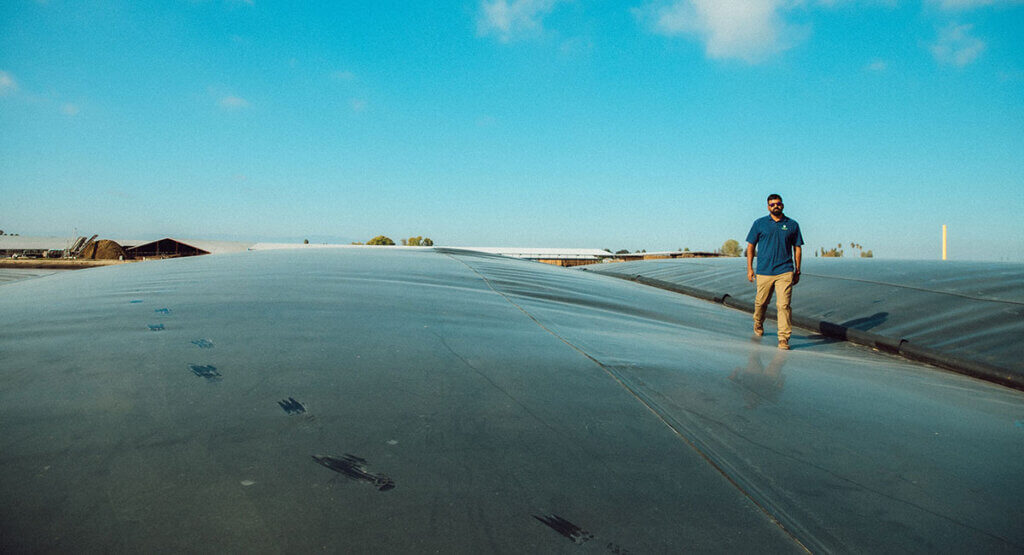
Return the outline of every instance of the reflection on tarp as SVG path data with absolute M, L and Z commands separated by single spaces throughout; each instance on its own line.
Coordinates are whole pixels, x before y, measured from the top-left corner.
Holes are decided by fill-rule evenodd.
M 750 338 L 749 315 L 624 280 L 492 256 L 430 251 L 360 250 L 263 251 L 91 269 L 14 283 L 0 287 L 0 493 L 0 548 L 4 551 L 89 551 L 622 552 L 993 551 L 1024 550 L 1018 507 L 1024 488 L 1017 469 L 1024 454 L 1024 394 L 841 343 L 795 334 L 790 354 Z
M 751 338 L 754 345 L 750 347 L 747 365 L 743 367 L 736 367 L 729 376 L 730 380 L 743 390 L 747 409 L 754 408 L 764 401 L 772 402 L 778 399 L 784 383 L 784 377 L 782 371 L 786 358 L 790 352 L 783 350 L 777 350 L 773 353 L 767 353 L 757 347 L 761 343 L 760 338 Z M 766 365 L 765 359 L 769 361 Z
M 805 259 L 801 281 L 794 291 L 792 303 L 795 324 L 837 338 L 846 339 L 1024 390 L 1024 329 L 1024 264 L 998 263 Z M 587 271 L 620 277 L 722 303 L 734 307 L 751 311 L 755 293 L 747 278 L 743 259 L 678 259 L 595 265 L 583 268 Z

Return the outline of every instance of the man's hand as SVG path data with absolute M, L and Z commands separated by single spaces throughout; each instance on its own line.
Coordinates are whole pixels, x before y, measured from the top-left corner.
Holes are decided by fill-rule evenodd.
M 748 281 L 753 282 L 755 281 L 755 274 L 753 266 L 753 261 L 755 253 L 755 245 L 748 242 L 746 250 L 746 258 L 748 270 Z
M 801 273 L 799 270 L 795 270 L 793 274 L 793 282 L 792 280 L 793 285 L 794 285 L 798 284 L 800 279 Z

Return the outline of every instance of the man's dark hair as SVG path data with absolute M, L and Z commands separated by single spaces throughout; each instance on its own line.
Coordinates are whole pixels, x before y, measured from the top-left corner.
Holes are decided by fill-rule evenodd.
M 767 201 L 769 204 L 772 200 L 777 199 L 781 202 L 782 202 L 782 198 L 780 195 L 776 194 L 771 194 L 767 197 Z

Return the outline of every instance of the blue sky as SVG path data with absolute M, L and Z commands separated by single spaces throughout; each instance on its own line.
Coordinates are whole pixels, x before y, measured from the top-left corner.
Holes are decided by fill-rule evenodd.
M 113 238 L 183 237 L 221 239 L 350 242 L 384 234 L 396 239 L 422 234 L 446 245 L 713 250 L 730 238 L 742 241 L 753 219 L 766 214 L 765 196 L 773 191 L 784 195 L 788 214 L 800 222 L 808 250 L 856 242 L 883 258 L 938 258 L 942 224 L 948 224 L 952 259 L 1024 261 L 1024 2 L 1017 0 L 832 1 L 818 0 L 508 0 L 412 2 L 124 1 L 6 0 L 0 7 L 0 230 L 27 235 L 97 234 Z

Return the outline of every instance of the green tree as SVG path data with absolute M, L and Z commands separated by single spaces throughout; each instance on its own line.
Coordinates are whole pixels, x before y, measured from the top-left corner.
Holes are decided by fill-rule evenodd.
M 417 236 L 401 240 L 402 245 L 411 246 L 431 246 L 435 243 L 428 237 Z
M 860 255 L 861 257 L 866 258 L 873 258 L 873 253 L 870 249 L 866 251 L 862 251 Z
M 726 256 L 733 257 L 738 257 L 742 255 L 742 251 L 737 240 L 729 239 L 724 242 L 721 248 L 721 253 Z
M 631 252 L 627 249 L 621 249 L 617 251 L 616 250 L 615 254 L 628 254 Z
M 393 240 L 383 235 L 379 235 L 367 241 L 366 245 L 391 246 L 395 245 Z
M 304 239 L 303 245 L 304 244 L 309 244 L 309 240 L 308 239 Z

